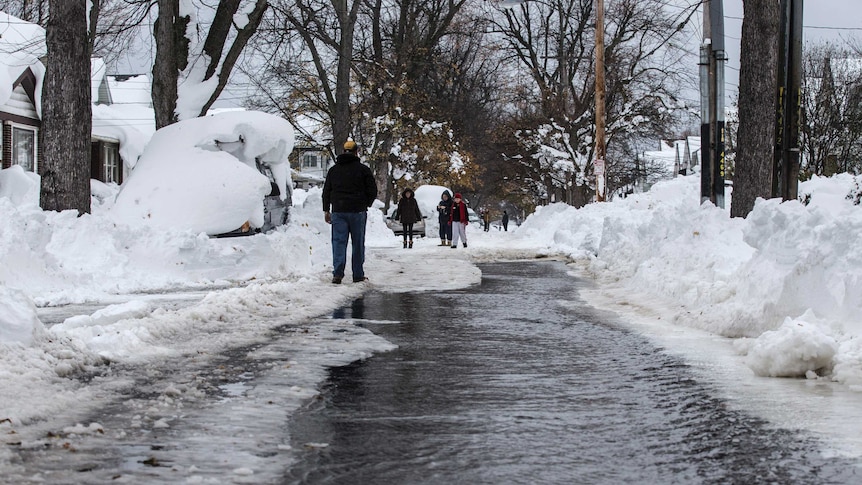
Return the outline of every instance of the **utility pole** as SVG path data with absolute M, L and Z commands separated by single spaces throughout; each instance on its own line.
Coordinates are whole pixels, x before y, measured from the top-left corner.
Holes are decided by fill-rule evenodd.
M 601 202 L 605 200 L 605 173 L 606 155 L 605 132 L 605 79 L 604 56 L 604 0 L 596 0 L 596 11 L 595 74 L 596 85 L 595 90 L 595 149 L 594 172 L 596 176 L 596 201 Z
M 702 149 L 701 188 L 701 202 L 709 200 L 718 207 L 724 208 L 725 144 L 724 65 L 725 61 L 723 0 L 703 0 L 704 36 L 700 54 L 701 128 L 701 143 L 706 149 Z
M 780 197 L 784 200 L 795 200 L 798 195 L 798 182 L 800 149 L 799 144 L 799 128 L 801 103 L 802 7 L 802 0 L 780 0 L 781 20 L 779 38 L 778 78 L 777 95 L 776 136 L 772 182 L 772 197 Z
M 711 141 L 710 108 L 710 54 L 711 48 L 709 4 L 709 0 L 704 0 L 703 9 L 703 41 L 700 48 L 699 73 L 700 93 L 701 139 L 701 204 L 711 199 L 712 175 Z

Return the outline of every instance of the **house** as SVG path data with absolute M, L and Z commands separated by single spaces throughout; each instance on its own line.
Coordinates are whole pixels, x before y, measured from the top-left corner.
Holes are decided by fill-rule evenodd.
M 305 117 L 297 117 L 293 122 L 296 132 L 296 142 L 290 158 L 293 179 L 295 188 L 306 189 L 317 186 L 322 187 L 329 169 L 334 164 L 334 160 L 325 140 L 329 138 L 327 129 L 320 123 Z
M 104 61 L 95 57 L 91 61 L 91 93 L 93 105 L 93 121 L 91 141 L 91 178 L 106 183 L 121 184 L 135 164 L 146 143 L 155 131 L 155 119 L 151 101 L 150 81 L 146 74 L 108 74 Z
M 12 25 L 16 27 L 3 30 L 0 36 L 0 124 L 2 131 L 0 142 L 0 169 L 18 165 L 29 171 L 40 173 L 41 150 L 39 141 L 41 125 L 41 95 L 47 49 L 45 42 L 45 30 L 39 26 L 0 12 L 0 25 Z M 150 100 L 150 84 L 146 75 L 107 75 L 104 61 L 95 58 L 91 63 L 93 118 L 91 141 L 91 178 L 107 183 L 122 183 L 124 177 L 133 166 L 155 129 L 154 115 Z
M 306 189 L 317 186 L 322 186 L 326 178 L 326 174 L 333 163 L 332 159 L 326 148 L 318 145 L 297 140 L 297 144 L 294 149 L 293 162 L 293 179 L 296 188 Z
M 39 132 L 41 128 L 41 92 L 45 69 L 42 60 L 47 52 L 44 29 L 37 25 L 24 21 L 0 11 L 0 25 L 14 25 L 15 29 L 5 29 L 0 36 L 0 123 L 2 127 L 2 138 L 0 138 L 0 168 L 7 168 L 13 165 L 20 165 L 26 170 L 38 173 L 40 168 Z
M 684 139 L 670 141 L 662 140 L 659 145 L 659 150 L 643 152 L 640 157 L 642 178 L 638 183 L 640 191 L 646 191 L 658 181 L 675 177 L 679 175 L 690 174 L 693 168 L 699 166 L 701 140 L 699 136 L 689 136 Z

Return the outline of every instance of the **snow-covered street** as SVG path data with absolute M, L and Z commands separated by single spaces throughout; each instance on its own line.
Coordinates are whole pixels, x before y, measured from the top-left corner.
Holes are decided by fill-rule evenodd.
M 697 177 L 685 177 L 657 185 L 648 193 L 577 210 L 560 204 L 544 207 L 510 232 L 469 229 L 470 248 L 448 249 L 432 236 L 416 242 L 414 249 L 402 249 L 378 212 L 369 218 L 367 284 L 330 285 L 331 258 L 328 228 L 321 216 L 319 191 L 296 191 L 290 225 L 271 234 L 225 239 L 121 225 L 103 216 L 105 209 L 81 218 L 12 205 L 0 196 L 3 208 L 0 322 L 1 431 L 5 446 L 0 449 L 0 469 L 19 474 L 22 454 L 42 449 L 48 443 L 71 444 L 82 435 L 97 439 L 147 430 L 203 425 L 183 413 L 200 399 L 241 390 L 241 368 L 228 373 L 225 389 L 195 376 L 195 365 L 236 349 L 254 350 L 279 343 L 279 329 L 308 327 L 309 331 L 281 335 L 296 349 L 310 349 L 287 359 L 296 384 L 276 386 L 285 414 L 315 394 L 329 366 L 367 357 L 392 345 L 364 330 L 348 327 L 332 333 L 318 320 L 370 290 L 392 293 L 456 290 L 480 283 L 482 274 L 475 263 L 549 257 L 567 261 L 572 275 L 593 280 L 597 289 L 583 296 L 594 306 L 612 309 L 671 353 L 682 356 L 731 403 L 785 429 L 800 429 L 831 441 L 829 456 L 856 459 L 861 456 L 859 406 L 859 275 L 860 213 L 847 194 L 855 187 L 851 176 L 815 180 L 800 189 L 812 194 L 809 204 L 762 201 L 748 220 L 729 219 L 723 210 L 697 205 Z M 131 420 L 97 422 L 101 408 L 122 405 L 128 394 L 130 406 L 141 406 Z M 128 393 L 151 375 L 158 377 L 138 395 Z M 281 361 L 261 368 L 280 380 Z M 260 433 L 271 452 L 286 444 Z M 254 416 L 269 398 L 247 403 Z M 256 469 L 238 464 L 238 477 Z M 209 445 L 227 445 L 215 437 Z

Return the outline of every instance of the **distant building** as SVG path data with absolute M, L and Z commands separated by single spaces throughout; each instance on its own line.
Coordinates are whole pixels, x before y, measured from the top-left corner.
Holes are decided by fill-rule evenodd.
M 296 143 L 290 158 L 295 188 L 306 189 L 323 185 L 328 171 L 333 165 L 334 161 L 327 142 L 328 137 L 326 129 L 319 124 L 303 117 L 295 121 L 299 126 L 296 133 Z
M 669 141 L 663 139 L 660 143 L 659 150 L 643 152 L 640 157 L 643 175 L 638 183 L 640 191 L 646 191 L 659 181 L 664 180 L 691 173 L 694 168 L 700 166 L 700 155 L 701 141 L 699 136 L 689 136 L 684 139 Z

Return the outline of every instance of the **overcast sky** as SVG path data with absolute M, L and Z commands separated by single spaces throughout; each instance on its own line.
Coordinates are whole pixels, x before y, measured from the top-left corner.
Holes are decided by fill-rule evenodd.
M 862 39 L 862 0 L 818 0 L 804 2 L 803 20 L 805 41 L 855 39 Z M 736 98 L 740 62 L 739 46 L 743 13 L 743 0 L 723 0 L 725 15 L 725 28 L 728 59 L 726 67 L 726 89 L 728 104 Z M 243 86 L 228 87 L 217 106 L 241 104 L 246 93 Z M 128 58 L 129 65 L 121 67 L 120 71 L 127 69 L 131 72 L 149 72 L 150 67 L 142 65 L 152 59 Z M 697 52 L 697 48 L 702 31 L 698 26 L 696 32 L 690 41 L 693 52 Z M 676 5 L 687 6 L 700 2 L 699 0 L 673 0 Z M 696 77 L 696 57 L 691 68 Z M 697 26 L 703 25 L 701 19 L 695 21 Z M 691 97 L 695 102 L 697 98 L 696 91 Z M 607 4 L 615 0 L 605 0 Z
M 803 32 L 804 42 L 827 40 L 842 41 L 842 39 L 862 39 L 862 0 L 817 0 L 804 2 L 803 15 Z M 726 71 L 726 89 L 729 99 L 735 99 L 738 88 L 738 78 L 740 63 L 739 45 L 740 41 L 743 12 L 743 0 L 724 0 L 725 24 L 725 34 L 728 59 Z

